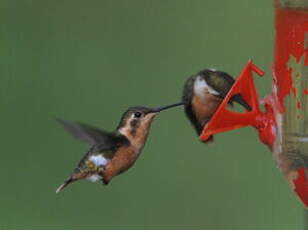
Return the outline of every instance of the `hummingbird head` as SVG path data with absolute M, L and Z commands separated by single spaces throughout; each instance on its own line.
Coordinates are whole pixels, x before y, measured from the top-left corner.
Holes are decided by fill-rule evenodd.
M 131 107 L 123 114 L 117 129 L 119 132 L 127 137 L 129 137 L 133 138 L 139 136 L 146 136 L 146 135 L 155 116 L 160 112 L 167 109 L 178 106 L 183 105 L 183 103 L 178 103 L 176 104 L 168 105 L 155 108 L 150 108 L 141 106 Z

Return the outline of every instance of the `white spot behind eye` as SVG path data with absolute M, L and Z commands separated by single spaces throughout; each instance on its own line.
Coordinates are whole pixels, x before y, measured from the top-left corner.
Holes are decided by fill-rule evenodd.
M 208 85 L 206 81 L 199 76 L 198 76 L 195 81 L 194 86 L 194 90 L 195 94 L 197 94 L 199 96 L 204 96 L 204 90 L 206 90 L 210 93 L 214 95 L 219 95 L 219 93 L 213 89 L 213 88 Z
M 214 68 L 209 68 L 210 71 L 216 72 L 218 70 Z

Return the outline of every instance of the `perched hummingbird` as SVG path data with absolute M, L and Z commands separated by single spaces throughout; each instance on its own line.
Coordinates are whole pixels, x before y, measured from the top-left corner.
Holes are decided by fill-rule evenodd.
M 189 77 L 185 83 L 183 91 L 182 100 L 184 104 L 184 109 L 187 117 L 195 129 L 198 135 L 200 135 L 204 127 L 209 121 L 231 88 L 235 81 L 230 75 L 224 72 L 213 69 L 205 69 L 194 75 Z M 238 103 L 243 106 L 247 110 L 251 110 L 251 108 L 244 100 L 240 94 L 235 94 L 231 99 L 230 104 L 234 101 Z M 212 136 L 209 140 L 213 140 Z
M 107 185 L 113 177 L 128 170 L 136 161 L 142 150 L 147 139 L 150 127 L 153 119 L 160 111 L 177 106 L 183 105 L 183 103 L 178 103 L 170 105 L 156 108 L 138 107 L 131 107 L 123 114 L 119 124 L 115 131 L 109 132 L 98 129 L 85 124 L 66 121 L 59 119 L 56 120 L 69 132 L 75 137 L 85 142 L 90 145 L 90 149 L 86 153 L 77 166 L 71 175 L 56 191 L 57 194 L 69 184 L 75 181 L 83 179 L 87 179 L 94 182 L 101 181 Z

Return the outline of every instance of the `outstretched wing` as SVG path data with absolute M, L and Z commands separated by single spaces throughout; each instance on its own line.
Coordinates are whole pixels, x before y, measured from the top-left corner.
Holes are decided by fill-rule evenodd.
M 116 134 L 101 130 L 92 126 L 80 123 L 67 121 L 60 119 L 56 119 L 64 128 L 66 130 L 73 136 L 78 139 L 88 144 L 94 148 L 93 151 L 103 151 L 104 149 L 108 149 L 124 144 L 128 141 L 124 136 L 120 135 L 116 135 Z

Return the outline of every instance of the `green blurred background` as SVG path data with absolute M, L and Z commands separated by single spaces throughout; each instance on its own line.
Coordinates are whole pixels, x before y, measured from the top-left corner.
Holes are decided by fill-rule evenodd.
M 207 229 L 222 230 L 235 229 L 290 230 L 303 228 L 303 209 L 277 168 L 268 149 L 259 142 L 256 132 L 251 127 L 218 135 L 214 144 L 206 145 L 200 143 L 180 108 L 173 109 L 160 115 L 153 124 L 148 142 L 136 165 L 126 173 L 116 178 L 106 187 L 86 181 L 74 184 L 57 196 L 54 190 L 69 174 L 85 151 L 87 147 L 69 136 L 54 120 L 56 116 L 70 120 L 79 120 L 111 130 L 116 126 L 122 112 L 132 105 L 155 106 L 178 102 L 183 84 L 187 77 L 203 68 L 214 67 L 236 75 L 250 57 L 267 72 L 267 77 L 255 80 L 263 97 L 270 89 L 270 78 L 273 45 L 273 15 L 272 2 L 267 0 L 207 1 L 202 0 L 184 1 L 159 0 L 155 1 L 143 0 L 120 1 L 104 0 L 74 1 L 2 0 L 0 6 L 0 60 L 1 150 L 1 164 L 0 229 L 55 229 L 59 230 L 100 229 Z

